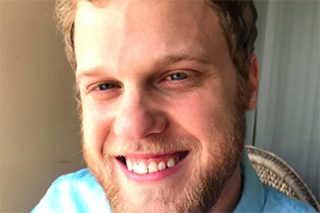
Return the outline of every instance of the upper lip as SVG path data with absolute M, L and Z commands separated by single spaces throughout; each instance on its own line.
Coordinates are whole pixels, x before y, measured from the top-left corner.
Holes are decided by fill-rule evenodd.
M 177 151 L 173 151 L 162 153 L 130 153 L 123 155 L 123 157 L 127 157 L 141 159 L 146 159 L 160 157 L 166 155 L 168 155 L 180 152 L 185 152 L 182 150 L 183 151 L 178 150 Z

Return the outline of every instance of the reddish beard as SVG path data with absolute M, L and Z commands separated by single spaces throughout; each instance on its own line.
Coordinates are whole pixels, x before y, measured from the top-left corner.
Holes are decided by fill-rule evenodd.
M 103 159 L 99 158 L 95 152 L 83 141 L 83 145 L 84 157 L 90 170 L 104 190 L 113 212 L 190 212 L 209 212 L 217 203 L 226 183 L 233 174 L 236 167 L 240 161 L 246 133 L 246 123 L 245 112 L 248 106 L 249 95 L 249 90 L 247 84 L 240 78 L 237 79 L 237 92 L 234 99 L 234 107 L 233 112 L 227 114 L 228 121 L 224 121 L 225 125 L 219 129 L 224 129 L 223 137 L 218 143 L 214 137 L 215 132 L 212 133 L 213 137 L 210 141 L 214 145 L 214 149 L 210 149 L 210 157 L 211 161 L 206 169 L 201 166 L 200 158 L 202 151 L 201 143 L 193 138 L 174 138 L 162 136 L 155 136 L 142 143 L 128 143 L 125 141 L 117 141 L 105 146 L 103 151 Z M 186 185 L 183 194 L 175 197 L 168 189 L 163 188 L 136 188 L 136 201 L 135 206 L 127 205 L 125 192 L 121 184 L 114 177 L 114 169 L 112 163 L 115 157 L 127 153 L 138 151 L 145 151 L 153 153 L 163 153 L 173 150 L 189 150 L 192 154 L 194 158 L 194 169 L 193 176 Z

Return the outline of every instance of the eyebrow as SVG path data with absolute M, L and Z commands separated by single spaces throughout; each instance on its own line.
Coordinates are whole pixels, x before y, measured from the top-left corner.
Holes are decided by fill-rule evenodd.
M 77 70 L 76 73 L 76 84 L 79 84 L 81 80 L 86 78 L 93 77 L 97 77 L 101 75 L 101 73 L 103 73 L 105 69 L 101 66 L 96 66 L 88 69 L 82 70 Z
M 204 64 L 208 64 L 211 63 L 211 60 L 209 60 L 208 56 L 209 55 L 198 52 L 188 53 L 181 52 L 183 53 L 177 54 L 168 55 L 160 59 L 160 63 L 170 63 L 170 64 L 179 62 L 180 61 L 197 61 Z
M 183 52 L 179 54 L 174 54 L 168 55 L 164 57 L 160 57 L 156 60 L 155 58 L 156 64 L 173 64 L 182 61 L 196 61 L 202 64 L 209 64 L 213 61 L 209 60 L 208 55 L 197 52 L 191 53 L 183 53 Z M 90 77 L 96 77 L 100 75 L 105 69 L 101 66 L 97 66 L 86 70 L 79 70 L 75 73 L 79 73 L 80 74 L 76 74 L 76 82 L 79 83 L 83 78 Z

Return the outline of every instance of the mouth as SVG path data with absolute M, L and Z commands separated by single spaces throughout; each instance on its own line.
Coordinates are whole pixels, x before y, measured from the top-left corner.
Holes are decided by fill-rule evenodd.
M 161 154 L 128 154 L 124 156 L 119 156 L 115 158 L 119 163 L 123 171 L 128 175 L 136 179 L 154 179 L 154 178 L 158 179 L 162 176 L 166 176 L 172 172 L 177 169 L 182 162 L 188 155 L 190 151 L 180 151 L 176 152 Z

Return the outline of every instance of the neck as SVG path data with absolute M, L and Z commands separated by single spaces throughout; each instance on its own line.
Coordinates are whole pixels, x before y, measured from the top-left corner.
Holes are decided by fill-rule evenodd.
M 240 166 L 238 165 L 234 172 L 234 173 L 227 183 L 216 205 L 212 210 L 211 212 L 233 212 L 233 211 L 236 207 L 241 197 L 242 188 L 241 175 L 240 170 Z

